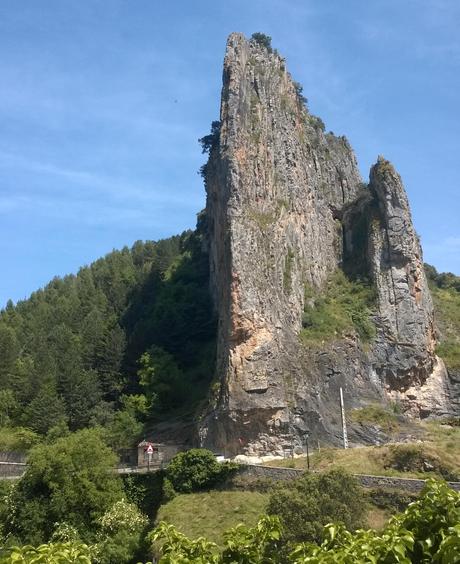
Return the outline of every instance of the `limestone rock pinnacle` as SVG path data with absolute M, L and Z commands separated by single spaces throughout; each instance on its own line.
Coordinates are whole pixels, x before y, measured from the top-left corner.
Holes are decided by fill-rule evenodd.
M 415 382 L 422 387 L 435 367 L 433 316 L 431 300 L 423 269 L 420 245 L 412 224 L 406 193 L 393 167 L 382 158 L 372 169 L 369 188 L 362 181 L 352 149 L 346 139 L 325 133 L 322 121 L 308 111 L 298 85 L 292 79 L 280 54 L 235 32 L 228 39 L 224 65 L 219 135 L 212 147 L 206 169 L 208 239 L 212 293 L 219 320 L 216 374 L 221 387 L 202 423 L 203 444 L 226 450 L 227 454 L 281 452 L 283 446 L 306 431 L 336 442 L 340 434 L 337 404 L 339 388 L 343 386 L 347 402 L 384 401 L 393 389 L 403 390 Z M 307 286 L 320 291 L 338 268 L 358 269 L 375 283 L 378 307 L 375 317 L 377 336 L 369 350 L 353 334 L 314 351 L 299 340 Z M 359 223 L 361 243 L 354 244 Z

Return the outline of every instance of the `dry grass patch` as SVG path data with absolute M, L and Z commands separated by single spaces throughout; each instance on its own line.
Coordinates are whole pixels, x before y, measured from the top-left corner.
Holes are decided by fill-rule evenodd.
M 310 459 L 310 465 L 313 470 L 328 470 L 334 468 L 342 468 L 353 474 L 364 474 L 388 476 L 420 478 L 436 477 L 454 481 L 460 478 L 460 428 L 444 429 L 436 424 L 429 424 L 427 435 L 427 440 L 423 442 L 402 444 L 351 448 L 346 450 L 333 448 L 324 448 L 311 454 Z M 266 465 L 307 469 L 307 461 L 305 457 L 295 459 L 272 461 Z

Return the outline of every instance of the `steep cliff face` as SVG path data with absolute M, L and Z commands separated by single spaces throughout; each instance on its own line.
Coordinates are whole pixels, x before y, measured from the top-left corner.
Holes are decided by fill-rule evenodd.
M 407 199 L 399 177 L 388 162 L 381 160 L 372 168 L 369 188 L 363 184 L 352 149 L 346 139 L 323 133 L 322 121 L 308 113 L 299 88 L 287 72 L 284 60 L 276 53 L 238 33 L 229 36 L 224 64 L 219 138 L 215 139 L 206 168 L 207 216 L 212 291 L 219 320 L 216 373 L 221 385 L 215 404 L 202 423 L 202 443 L 226 449 L 228 453 L 281 451 L 283 444 L 307 431 L 336 440 L 340 437 L 337 404 L 339 387 L 343 387 L 349 404 L 372 400 L 382 401 L 392 391 L 404 394 L 412 385 L 423 386 L 435 368 L 433 316 L 431 300 L 423 272 L 420 246 L 412 225 Z M 321 346 L 306 346 L 300 339 L 306 287 L 319 292 L 339 267 L 351 277 L 371 278 L 376 288 L 377 302 L 374 320 L 378 331 L 373 345 L 364 347 L 353 331 Z

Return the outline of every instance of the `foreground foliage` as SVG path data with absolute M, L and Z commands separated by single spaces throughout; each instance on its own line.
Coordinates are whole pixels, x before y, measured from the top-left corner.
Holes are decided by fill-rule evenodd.
M 50 539 L 57 523 L 64 522 L 75 528 L 82 537 L 89 535 L 94 527 L 96 521 L 117 501 L 123 497 L 121 481 L 112 471 L 117 461 L 116 456 L 102 441 L 99 433 L 95 430 L 83 430 L 48 445 L 41 445 L 34 448 L 30 455 L 26 472 L 9 494 L 6 512 L 5 533 L 16 537 L 25 542 L 36 544 Z
M 370 530 L 366 531 L 362 530 L 352 533 L 341 527 L 327 525 L 327 538 L 320 547 L 308 544 L 298 546 L 292 554 L 292 562 L 301 563 L 342 563 L 363 562 L 402 563 L 432 563 L 453 564 L 460 561 L 460 494 L 452 490 L 444 483 L 429 481 L 420 500 L 411 504 L 402 514 L 394 516 L 380 533 Z
M 299 544 L 286 556 L 279 551 L 282 537 L 281 522 L 275 517 L 263 517 L 254 528 L 237 527 L 228 532 L 223 550 L 219 551 L 216 545 L 203 538 L 191 540 L 175 530 L 172 526 L 162 522 L 150 537 L 157 549 L 161 550 L 160 564 L 174 564 L 190 562 L 222 564 L 232 562 L 252 564 L 289 562 L 293 564 L 316 563 L 331 563 L 342 564 L 369 563 L 401 564 L 424 563 L 454 564 L 460 561 L 460 494 L 451 489 L 444 483 L 431 480 L 427 484 L 419 500 L 413 503 L 402 513 L 391 518 L 382 531 L 362 530 L 351 532 L 340 526 L 329 524 L 325 527 L 325 539 L 321 545 L 310 543 Z
M 160 552 L 158 564 L 171 564 L 191 562 L 199 564 L 207 564 L 234 563 L 249 564 L 277 562 L 276 555 L 280 543 L 281 533 L 281 524 L 277 517 L 263 516 L 255 527 L 250 528 L 240 524 L 226 532 L 223 550 L 220 552 L 216 544 L 201 537 L 195 540 L 191 540 L 176 530 L 173 526 L 163 522 L 151 533 L 149 537 L 153 544 L 153 552 Z
M 15 547 L 10 550 L 8 554 L 0 558 L 0 564 L 10 564 L 14 563 L 23 564 L 67 564 L 71 563 L 80 564 L 92 564 L 90 547 L 82 543 L 73 541 L 75 542 L 53 543 L 49 543 L 35 547 L 31 546 Z
M 151 546 L 151 553 L 158 564 L 280 564 L 284 563 L 299 564 L 314 563 L 357 564 L 361 563 L 406 564 L 416 563 L 453 564 L 460 562 L 460 493 L 449 488 L 446 483 L 429 480 L 418 500 L 410 504 L 405 511 L 392 517 L 381 531 L 367 530 L 348 531 L 343 525 L 328 524 L 324 529 L 322 544 L 310 543 L 293 544 L 287 552 L 283 547 L 283 524 L 277 516 L 263 516 L 254 527 L 239 525 L 225 532 L 222 548 L 203 537 L 191 540 L 171 525 L 163 522 L 147 536 Z M 31 546 L 15 547 L 0 552 L 0 564 L 19 562 L 28 563 L 111 563 L 136 562 L 132 559 L 126 560 L 124 554 L 123 537 L 118 537 L 118 551 L 110 552 L 114 547 L 104 543 L 85 545 L 79 540 L 56 540 L 36 548 Z M 122 531 L 134 533 L 139 531 L 146 519 L 123 502 L 115 505 L 100 521 L 103 532 L 114 535 Z

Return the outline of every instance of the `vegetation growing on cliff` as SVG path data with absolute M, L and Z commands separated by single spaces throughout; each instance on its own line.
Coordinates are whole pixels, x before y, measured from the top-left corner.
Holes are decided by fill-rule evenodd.
M 269 36 L 263 33 L 259 32 L 254 32 L 251 37 L 251 41 L 265 48 L 270 53 L 272 52 L 272 48 L 271 44 L 272 38 Z
M 304 342 L 322 343 L 341 338 L 348 333 L 357 333 L 363 342 L 368 342 L 375 336 L 375 326 L 371 319 L 372 311 L 375 306 L 375 295 L 373 287 L 369 284 L 357 280 L 353 281 L 347 278 L 343 271 L 337 270 L 327 281 L 325 288 L 319 291 L 307 286 L 305 293 L 305 309 L 303 315 L 301 337 Z

